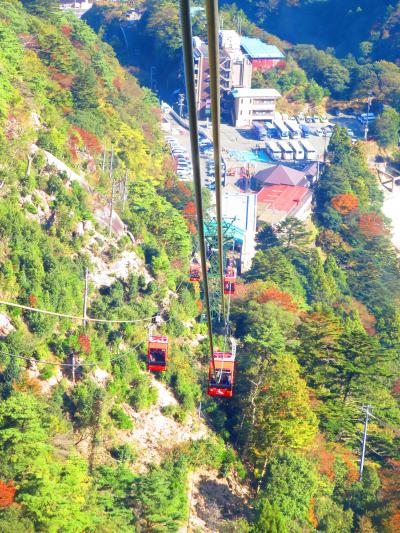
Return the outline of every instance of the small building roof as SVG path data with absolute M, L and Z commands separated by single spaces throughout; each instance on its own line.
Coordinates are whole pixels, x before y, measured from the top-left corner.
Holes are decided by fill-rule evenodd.
M 258 89 L 246 88 L 236 88 L 232 91 L 232 95 L 236 98 L 274 98 L 276 99 L 281 97 L 281 95 L 276 89 L 272 89 L 268 88 L 264 89 L 256 88 Z
M 281 212 L 288 214 L 295 208 L 299 206 L 302 201 L 310 191 L 307 187 L 300 186 L 280 185 L 267 185 L 261 189 L 257 196 L 257 203 L 260 208 L 268 209 Z
M 283 59 L 286 57 L 284 55 L 276 46 L 267 44 L 257 38 L 241 37 L 241 46 L 250 57 L 252 59 Z
M 255 179 L 260 183 L 264 185 L 284 185 L 293 186 L 302 185 L 308 182 L 305 173 L 287 166 L 279 164 L 260 171 L 255 175 Z

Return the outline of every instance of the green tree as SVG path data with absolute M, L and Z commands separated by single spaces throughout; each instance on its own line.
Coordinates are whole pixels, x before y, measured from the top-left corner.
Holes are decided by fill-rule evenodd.
M 271 462 L 268 468 L 266 479 L 265 493 L 269 499 L 275 503 L 285 518 L 286 522 L 298 520 L 299 522 L 308 520 L 311 499 L 315 494 L 317 490 L 317 475 L 313 466 L 307 459 L 298 454 L 291 451 L 285 451 L 278 454 Z
M 72 391 L 69 401 L 70 403 L 70 408 L 75 426 L 79 429 L 92 428 L 98 423 L 99 413 L 104 394 L 102 390 L 91 380 L 87 380 L 86 382 L 77 384 Z
M 311 409 L 308 392 L 304 381 L 299 374 L 299 366 L 293 357 L 288 355 L 280 355 L 274 364 L 260 358 L 253 360 L 253 364 L 249 368 L 238 380 L 238 387 L 242 395 L 243 420 L 242 431 L 246 438 L 245 448 L 247 456 L 253 466 L 255 474 L 259 479 L 263 479 L 268 462 L 278 448 L 296 449 L 308 446 L 312 441 L 315 435 L 317 427 L 317 418 Z
M 27 10 L 36 15 L 47 17 L 52 14 L 57 12 L 59 8 L 59 3 L 55 0 L 22 0 L 23 5 L 25 6 Z
M 287 529 L 285 523 L 283 515 L 275 502 L 271 504 L 267 498 L 261 496 L 256 505 L 256 515 L 252 525 L 252 531 L 255 533 L 287 533 Z
M 78 109 L 92 109 L 98 107 L 98 85 L 95 73 L 91 66 L 82 66 L 78 72 L 71 89 L 75 104 Z
M 399 141 L 400 119 L 400 114 L 394 109 L 390 107 L 386 107 L 383 111 L 382 114 L 377 117 L 374 126 L 374 130 L 376 134 L 378 142 L 381 146 L 385 148 L 392 147 L 397 145 Z
M 134 495 L 139 522 L 146 531 L 163 532 L 168 531 L 172 532 L 176 531 L 187 515 L 186 472 L 186 465 L 179 459 L 176 461 L 165 461 L 161 467 L 151 465 L 149 473 L 139 479 L 134 490 Z
M 292 248 L 300 249 L 306 247 L 310 242 L 310 232 L 306 228 L 304 223 L 295 217 L 288 217 L 274 227 L 274 233 L 284 250 L 288 250 Z
M 307 86 L 306 85 L 305 94 L 306 101 L 314 105 L 319 105 L 322 101 L 324 96 L 324 92 L 323 88 L 318 85 L 314 80 L 311 80 Z

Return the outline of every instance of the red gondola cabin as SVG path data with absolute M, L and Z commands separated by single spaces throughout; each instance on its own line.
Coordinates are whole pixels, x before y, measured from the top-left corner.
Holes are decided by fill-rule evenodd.
M 226 295 L 233 294 L 235 293 L 236 285 L 236 273 L 234 268 L 232 267 L 228 267 L 225 272 L 224 279 L 224 294 Z
M 232 397 L 233 393 L 233 389 L 235 368 L 235 356 L 228 352 L 214 352 L 214 359 L 215 371 L 214 373 L 213 362 L 210 360 L 208 387 L 207 393 L 211 396 Z
M 189 280 L 192 282 L 200 282 L 200 265 L 197 261 L 193 261 L 190 265 L 189 270 Z
M 153 371 L 165 371 L 167 368 L 168 346 L 168 336 L 150 336 L 148 344 L 148 362 L 147 366 L 148 370 Z

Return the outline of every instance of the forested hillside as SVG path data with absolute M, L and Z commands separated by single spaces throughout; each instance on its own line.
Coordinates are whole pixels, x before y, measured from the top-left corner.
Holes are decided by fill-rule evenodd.
M 209 357 L 199 287 L 187 283 L 188 263 L 196 242 L 195 209 L 191 187 L 178 181 L 161 136 L 159 102 L 119 65 L 113 50 L 83 22 L 59 12 L 56 0 L 0 0 L 0 299 L 26 308 L 0 305 L 0 528 L 3 533 L 46 532 L 177 532 L 194 523 L 193 531 L 370 533 L 397 533 L 399 521 L 400 333 L 400 268 L 381 209 L 382 198 L 361 146 L 352 145 L 345 129 L 336 128 L 329 144 L 329 164 L 317 187 L 313 222 L 307 225 L 290 218 L 274 228 L 265 225 L 258 234 L 258 250 L 251 269 L 240 281 L 232 305 L 233 333 L 238 340 L 237 378 L 232 399 L 213 399 L 204 394 Z M 154 51 L 170 65 L 180 57 L 179 22 L 176 3 L 150 1 L 141 28 L 152 29 Z M 168 370 L 156 378 L 145 370 L 148 324 L 158 310 L 162 319 L 157 331 L 170 338 Z M 363 403 L 373 405 L 363 480 L 359 482 L 358 463 L 364 418 Z M 81 321 L 86 269 L 89 275 L 87 321 Z M 108 225 L 114 177 L 114 217 Z M 118 193 L 117 184 L 127 183 L 127 196 Z M 101 21 L 99 33 L 108 32 L 107 22 Z M 37 313 L 34 308 L 47 310 L 55 315 Z M 216 335 L 215 343 L 221 347 L 224 339 Z
M 132 531 L 138 523 L 149 529 L 160 522 L 159 530 L 173 530 L 187 517 L 186 478 L 189 469 L 210 460 L 201 451 L 214 443 L 198 441 L 196 451 L 187 443 L 185 450 L 161 454 L 162 467 L 139 468 L 138 455 L 150 456 L 133 446 L 134 419 L 160 401 L 157 388 L 144 370 L 149 318 L 159 309 L 164 319 L 160 330 L 173 338 L 169 369 L 163 379 L 173 386 L 178 400 L 157 416 L 177 427 L 184 424 L 198 397 L 197 369 L 191 366 L 184 338 L 196 335 L 198 327 L 189 322 L 198 312 L 195 296 L 183 286 L 177 295 L 192 247 L 188 225 L 181 213 L 191 199 L 191 190 L 176 183 L 159 134 L 157 101 L 120 67 L 111 48 L 100 41 L 88 26 L 71 15 L 59 14 L 57 1 L 22 2 L 0 1 L 0 66 L 1 178 L 0 201 L 1 234 L 0 299 L 61 314 L 82 316 L 85 269 L 89 269 L 88 317 L 129 321 L 123 324 L 89 322 L 85 327 L 81 321 L 2 306 L 0 352 L 0 528 L 1 532 L 55 531 Z M 108 237 L 108 205 L 111 192 L 110 163 L 112 156 L 114 179 L 128 178 L 128 196 L 124 209 L 115 195 L 115 205 L 126 225 L 116 224 Z M 224 445 L 214 441 L 216 466 L 222 461 Z
M 260 26 L 274 34 L 293 43 L 302 43 L 313 44 L 320 48 L 333 47 L 339 55 L 345 56 L 348 52 L 358 55 L 361 48 L 369 48 L 375 60 L 384 59 L 396 62 L 399 58 L 400 4 L 397 0 L 314 0 L 237 0 L 234 5 L 244 10 L 251 20 L 256 21 Z M 230 5 L 234 2 L 222 2 Z

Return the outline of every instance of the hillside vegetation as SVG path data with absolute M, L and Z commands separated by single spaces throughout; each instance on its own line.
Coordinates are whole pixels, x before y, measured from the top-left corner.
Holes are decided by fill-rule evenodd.
M 257 21 L 260 26 L 282 38 L 294 43 L 302 43 L 313 44 L 320 48 L 333 47 L 340 56 L 349 53 L 357 55 L 361 48 L 369 47 L 373 59 L 378 60 L 384 59 L 395 62 L 399 60 L 399 43 L 400 3 L 396 0 L 382 0 L 378 2 L 372 0 L 237 0 L 236 6 L 243 9 L 251 20 Z M 233 2 L 222 2 L 226 4 L 233 4 Z
M 83 22 L 59 12 L 54 0 L 0 1 L 0 299 L 57 313 L 82 316 L 85 270 L 89 271 L 88 317 L 132 321 L 128 323 L 87 322 L 1 305 L 0 372 L 0 526 L 1 532 L 176 532 L 191 524 L 193 531 L 371 533 L 397 533 L 399 516 L 400 338 L 400 274 L 398 258 L 390 240 L 388 223 L 381 214 L 382 198 L 361 146 L 352 145 L 345 129 L 336 128 L 329 144 L 330 165 L 325 169 L 317 189 L 313 223 L 306 225 L 291 217 L 274 228 L 265 225 L 258 234 L 258 250 L 251 269 L 240 282 L 232 306 L 232 330 L 238 341 L 238 364 L 234 398 L 227 400 L 206 397 L 205 386 L 209 356 L 199 288 L 187 283 L 187 270 L 196 235 L 192 188 L 177 181 L 160 133 L 158 101 L 120 66 L 112 49 Z M 158 310 L 162 319 L 158 330 L 170 338 L 169 370 L 156 378 L 145 371 L 148 324 Z M 143 22 L 154 30 L 156 50 L 170 61 L 179 55 L 179 36 L 164 50 L 170 19 L 155 19 L 155 1 Z M 363 404 L 373 404 L 363 480 L 359 480 L 357 464 L 364 419 Z M 108 220 L 112 172 L 116 181 L 128 180 L 127 199 L 114 194 L 115 219 L 109 236 Z M 164 14 L 177 5 L 163 1 Z M 216 334 L 215 344 L 222 349 L 224 339 Z M 108 31 L 106 18 L 97 29 Z

